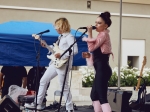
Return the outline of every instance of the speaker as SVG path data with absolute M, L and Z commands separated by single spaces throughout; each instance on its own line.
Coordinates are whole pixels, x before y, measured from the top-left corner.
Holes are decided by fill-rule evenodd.
M 145 100 L 146 102 L 150 102 L 150 93 L 149 93 L 147 94 L 146 95 L 146 99 Z
M 0 102 L 0 112 L 20 112 L 20 108 L 19 107 L 13 100 L 9 95 L 4 96 L 3 98 Z
M 145 104 L 143 110 L 145 112 L 149 112 L 150 110 L 150 102 L 145 102 Z
M 131 112 L 132 110 L 129 106 L 129 100 L 132 94 L 132 91 L 123 90 L 113 89 L 108 89 L 107 96 L 108 101 L 111 107 L 112 111 L 119 112 Z

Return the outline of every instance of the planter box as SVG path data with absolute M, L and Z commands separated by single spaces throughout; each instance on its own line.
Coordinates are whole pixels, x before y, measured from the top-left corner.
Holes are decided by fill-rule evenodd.
M 90 97 L 91 87 L 82 87 L 82 76 L 81 72 L 77 70 L 73 70 L 71 85 L 71 90 L 73 101 L 80 101 L 78 102 L 82 101 L 80 102 L 85 101 L 83 102 L 89 101 L 87 102 L 91 101 Z M 60 90 L 58 82 L 58 77 L 55 78 L 51 81 L 50 86 L 47 92 L 48 96 L 47 95 L 47 100 L 51 102 L 52 101 L 54 101 L 54 97 L 55 97 L 56 100 L 59 101 L 60 96 L 54 96 L 54 94 L 54 93 L 56 90 Z M 121 89 L 130 90 L 132 91 L 133 89 L 133 87 L 121 87 Z M 150 88 L 148 85 L 147 89 L 147 93 L 150 93 Z M 111 88 L 118 88 L 116 87 L 108 87 Z M 71 73 L 70 76 L 71 78 Z M 28 72 L 28 69 L 27 70 Z
M 83 96 L 87 96 L 87 98 L 89 99 L 85 99 L 83 100 L 88 101 L 92 99 L 88 98 L 89 95 L 90 97 L 91 88 L 89 87 L 85 88 L 87 87 L 82 87 L 80 90 L 80 94 Z M 134 87 L 122 87 L 119 89 L 123 90 L 121 89 L 125 90 L 134 91 L 133 88 Z M 146 89 L 147 90 L 147 94 L 150 93 L 150 86 L 147 86 Z M 111 89 L 116 89 L 118 87 L 108 87 Z M 136 99 L 138 98 L 134 96 L 133 96 L 130 97 Z
M 71 90 L 73 101 L 77 101 L 81 102 L 79 101 L 83 102 L 81 101 L 86 102 L 87 100 L 87 102 L 91 101 L 90 95 L 91 89 L 91 87 L 82 87 L 82 74 L 77 70 L 73 70 L 71 85 Z M 48 90 L 48 94 L 47 99 L 49 101 L 54 101 L 54 91 L 59 90 L 58 77 L 54 78 L 51 82 L 50 86 Z M 132 91 L 133 89 L 133 87 L 121 87 L 121 89 L 130 90 Z M 147 89 L 147 93 L 150 93 L 150 88 L 148 85 Z M 60 97 L 61 96 L 55 96 L 55 99 L 58 101 Z M 118 88 L 116 87 L 108 87 L 111 88 Z

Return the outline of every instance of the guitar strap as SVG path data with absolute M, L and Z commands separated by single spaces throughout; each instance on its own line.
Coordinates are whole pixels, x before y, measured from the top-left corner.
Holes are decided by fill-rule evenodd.
M 58 40 L 57 46 L 58 45 L 59 47 L 60 40 L 63 35 L 61 35 L 59 39 Z
M 63 35 L 61 33 L 61 35 L 57 41 L 58 41 L 57 43 L 58 47 L 61 39 L 61 38 Z M 65 37 L 69 35 L 69 33 L 65 36 Z

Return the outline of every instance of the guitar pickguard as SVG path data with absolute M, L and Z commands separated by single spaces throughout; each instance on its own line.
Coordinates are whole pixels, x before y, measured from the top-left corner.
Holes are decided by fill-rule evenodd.
M 54 62 L 54 66 L 57 68 L 60 68 L 62 66 L 66 63 L 68 59 L 63 59 L 65 60 L 57 58 L 54 56 L 54 55 L 58 53 L 62 54 L 64 51 L 60 49 L 59 48 L 57 44 L 55 42 L 54 44 L 54 48 L 53 46 L 54 53 L 50 54 L 52 55 L 47 55 L 47 58 L 52 60 Z

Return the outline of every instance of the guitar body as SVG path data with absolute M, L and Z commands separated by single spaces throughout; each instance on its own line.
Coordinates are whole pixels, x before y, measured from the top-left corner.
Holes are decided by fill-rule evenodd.
M 66 63 L 68 59 L 63 60 L 56 58 L 55 58 L 54 54 L 50 55 L 47 55 L 47 58 L 52 60 L 54 64 L 54 65 L 56 68 L 60 68 L 62 66 Z
M 68 59 L 65 59 L 63 60 L 55 57 L 55 54 L 60 53 L 61 55 L 64 51 L 59 49 L 58 45 L 55 43 L 54 42 L 54 46 L 53 49 L 55 53 L 50 54 L 52 55 L 47 55 L 47 58 L 52 60 L 54 64 L 54 65 L 56 68 L 60 68 L 62 66 L 66 63 Z
M 140 72 L 140 76 L 137 76 L 138 80 L 137 86 L 135 87 L 134 88 L 133 95 L 132 93 L 132 98 L 130 100 L 130 106 L 132 109 L 136 109 L 137 111 L 137 109 L 141 109 L 145 102 L 146 90 L 145 79 L 141 77 L 144 75 L 142 74 L 144 66 L 145 66 L 146 62 L 146 56 L 144 56 L 143 64 Z M 140 86 L 140 85 L 141 80 L 142 78 L 144 83 Z
M 136 109 L 141 109 L 145 102 L 146 90 L 146 86 L 144 83 L 139 89 L 137 92 L 136 89 L 133 93 L 133 96 L 134 94 L 136 98 L 137 96 L 137 100 L 132 100 L 130 104 L 130 107 L 133 109 L 138 110 Z
M 58 53 L 63 54 L 64 51 L 58 48 L 60 47 L 55 43 L 52 45 L 54 45 L 53 49 L 49 46 L 47 44 L 44 40 L 41 39 L 39 35 L 33 34 L 32 36 L 36 39 L 37 39 L 42 43 L 40 44 L 44 44 L 44 48 L 45 46 L 49 51 L 49 53 L 48 54 L 51 52 L 53 54 L 50 55 L 47 55 L 47 58 L 52 60 L 54 64 L 54 65 L 56 68 L 60 68 L 62 66 L 66 63 L 68 59 L 60 59 L 55 57 L 55 53 L 56 55 Z
M 146 85 L 144 83 L 139 89 L 137 102 L 142 105 L 145 101 L 146 91 Z

